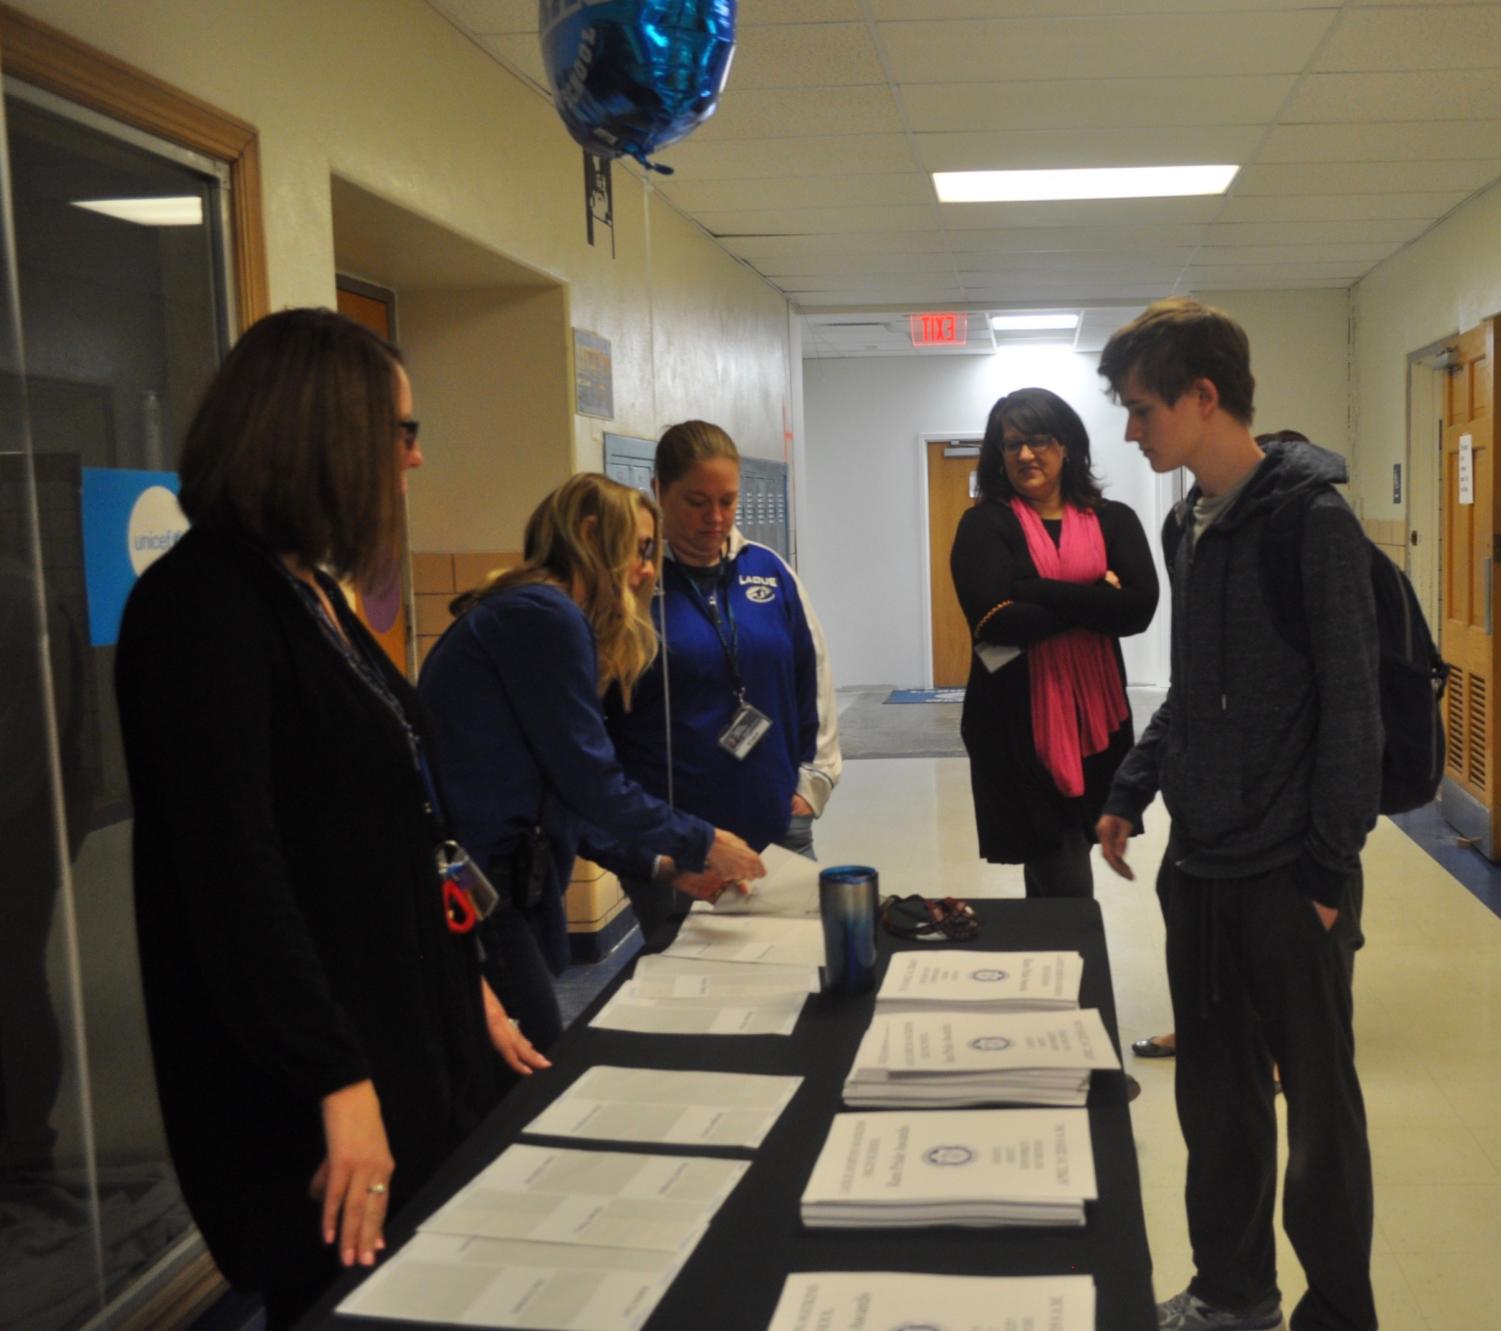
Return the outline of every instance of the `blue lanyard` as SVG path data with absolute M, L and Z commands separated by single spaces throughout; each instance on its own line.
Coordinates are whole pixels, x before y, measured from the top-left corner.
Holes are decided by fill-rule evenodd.
M 723 606 L 723 616 L 716 615 L 695 579 L 679 570 L 679 575 L 687 582 L 697 606 L 714 629 L 724 653 L 731 673 L 733 689 L 738 702 L 745 703 L 745 690 L 738 660 L 738 632 L 734 614 L 728 561 L 722 561 L 720 596 Z M 725 622 L 728 622 L 728 637 L 725 631 Z

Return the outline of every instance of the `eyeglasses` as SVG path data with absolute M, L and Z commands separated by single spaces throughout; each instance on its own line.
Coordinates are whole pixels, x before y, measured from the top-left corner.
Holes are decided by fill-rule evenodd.
M 891 896 L 882 902 L 880 917 L 883 927 L 894 936 L 909 939 L 931 939 L 943 936 L 955 941 L 965 941 L 979 934 L 980 925 L 972 906 L 958 898 L 928 899 L 918 894 L 904 897 Z
M 645 538 L 638 543 L 638 558 L 641 563 L 655 563 L 657 541 L 653 538 Z
M 405 418 L 397 421 L 404 447 L 410 450 L 416 445 L 419 433 L 420 423 L 417 419 Z
M 1037 456 L 1058 446 L 1058 441 L 1050 435 L 1039 435 L 1020 439 L 1007 439 L 1002 442 L 1001 447 L 1006 456 L 1017 457 L 1024 447 Z

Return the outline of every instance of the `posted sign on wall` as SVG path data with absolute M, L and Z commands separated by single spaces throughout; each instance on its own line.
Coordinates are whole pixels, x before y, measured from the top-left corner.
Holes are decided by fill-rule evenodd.
M 118 469 L 84 468 L 82 472 L 83 544 L 91 645 L 108 646 L 116 641 L 124 605 L 137 578 L 147 567 L 175 544 L 189 527 L 177 499 L 179 484 L 177 473 Z

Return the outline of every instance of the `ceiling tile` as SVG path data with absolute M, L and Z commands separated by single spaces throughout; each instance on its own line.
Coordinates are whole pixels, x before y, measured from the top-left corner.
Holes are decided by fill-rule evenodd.
M 1235 195 L 1281 194 L 1430 192 L 1456 190 L 1479 190 L 1501 176 L 1501 160 L 1441 161 L 1426 162 L 1253 165 L 1242 170 L 1234 185 Z
M 1442 78 L 1418 79 L 1403 73 L 1311 74 L 1302 81 L 1282 117 L 1280 123 L 1450 121 L 1501 118 L 1501 80 L 1488 70 L 1451 70 Z
M 970 83 L 907 83 L 900 89 L 910 128 L 917 132 L 955 132 L 989 130 L 1070 129 L 1249 124 L 1271 121 L 1296 81 L 1292 74 L 1236 77 L 1116 78 Z
M 697 180 L 726 180 L 798 176 L 880 174 L 919 169 L 906 137 L 897 133 L 792 139 L 737 140 L 725 142 L 687 140 L 656 155 L 662 164 L 674 167 L 680 178 Z
M 878 283 L 857 289 L 819 288 L 800 289 L 794 292 L 799 305 L 846 307 L 861 305 L 896 303 L 927 305 L 931 307 L 965 301 L 964 289 L 956 286 L 906 285 L 883 283 Z
M 1377 8 L 1344 11 L 1327 44 L 1323 47 L 1313 68 L 1319 72 L 1341 72 L 1494 68 L 1501 64 L 1501 5 L 1463 7 Z
M 1112 283 L 1090 281 L 1083 283 L 1075 279 L 1059 278 L 1042 281 L 1014 281 L 995 287 L 966 289 L 965 298 L 972 302 L 1000 305 L 1005 304 L 1075 304 L 1113 298 L 1149 301 L 1171 294 L 1175 288 L 1174 280 L 1127 279 Z
M 1354 263 L 1371 266 L 1394 253 L 1400 246 L 1400 242 L 1340 244 L 1336 242 L 1281 245 L 1215 245 L 1212 230 L 1211 241 L 1199 250 L 1194 260 L 1195 266 L 1264 264 L 1287 266 L 1308 262 Z
M 1256 160 L 1260 163 L 1315 162 L 1418 161 L 1434 159 L 1501 158 L 1501 119 L 1469 122 L 1462 131 L 1440 122 L 1410 122 L 1389 124 L 1283 125 L 1272 129 Z
M 836 254 L 906 254 L 947 253 L 947 238 L 942 232 L 932 229 L 910 231 L 813 234 L 746 233 L 721 237 L 720 242 L 730 252 L 755 262 L 764 257 L 797 257 Z
M 833 23 L 825 24 L 783 24 L 740 28 L 727 89 L 869 84 L 882 84 L 886 81 L 869 28 L 863 23 Z
M 657 188 L 678 207 L 690 213 L 760 210 L 776 210 L 858 206 L 880 208 L 896 205 L 933 205 L 934 195 L 929 176 L 920 173 L 856 176 L 803 176 L 768 179 L 708 181 L 664 181 Z
M 993 254 L 1098 251 L 1130 251 L 1182 246 L 1191 247 L 1201 243 L 1209 229 L 1203 224 L 1144 226 L 1083 226 L 1023 227 L 962 232 L 955 236 L 956 254 L 973 257 Z
M 1246 0 L 1066 0 L 1065 4 L 1057 0 L 867 0 L 871 16 L 877 20 L 919 19 L 942 20 L 971 18 L 992 19 L 1057 16 L 1062 8 L 1072 16 L 1088 16 L 1173 13 L 1215 13 L 1248 8 Z M 1255 0 L 1255 9 L 1267 11 L 1330 8 L 1332 0 Z
M 739 7 L 737 20 L 738 28 L 771 24 L 801 24 L 828 23 L 844 21 L 859 22 L 862 17 L 859 0 L 754 0 Z
M 984 256 L 966 255 L 954 256 L 960 279 L 969 282 L 986 273 L 1100 271 L 1123 268 L 1180 268 L 1193 259 L 1198 247 L 1185 246 L 1138 251 L 1071 251 L 1037 252 Z
M 704 212 L 696 214 L 696 220 L 714 235 L 782 233 L 786 234 L 864 232 L 908 229 L 932 221 L 932 207 L 909 206 L 883 209 L 849 208 L 832 208 Z
M 1455 191 L 1402 194 L 1374 194 L 1233 197 L 1227 201 L 1219 219 L 1224 222 L 1253 222 L 1276 221 L 1307 222 L 1386 219 L 1427 222 L 1446 213 L 1468 198 L 1470 191 Z
M 1388 244 L 1405 242 L 1428 224 L 1427 219 L 1367 220 L 1346 220 L 1332 221 L 1285 221 L 1252 223 L 1218 222 L 1207 229 L 1206 243 L 1213 245 L 1285 245 L 1319 243 L 1334 244 Z
M 1041 131 L 923 134 L 914 136 L 914 145 L 923 165 L 930 171 L 1029 169 L 1123 165 L 1161 165 L 1187 163 L 1244 163 L 1251 158 L 1263 134 L 1261 127 L 1243 127 Z
M 1296 73 L 1302 69 L 1332 20 L 1333 10 L 1307 10 L 1283 13 L 1236 12 L 1212 15 L 1155 14 L 1137 17 L 1015 19 L 996 21 L 906 22 L 879 23 L 878 30 L 897 81 L 924 83 L 992 81 L 997 70 L 1024 71 L 1030 79 L 1118 78 L 1125 70 L 1142 73 L 1214 69 L 1226 75 Z
M 951 233 L 1015 226 L 1044 227 L 1174 224 L 1206 223 L 1213 221 L 1226 202 L 1221 196 L 1199 198 L 1102 200 L 1026 203 L 964 204 L 939 204 L 942 226 Z
M 1290 282 L 1302 279 L 1356 279 L 1368 271 L 1372 263 L 1336 262 L 1311 262 L 1270 266 L 1235 264 L 1197 264 L 1185 271 L 1185 280 L 1200 286 L 1233 282 L 1240 279 L 1275 280 L 1281 278 Z
M 903 254 L 838 254 L 766 257 L 753 262 L 756 269 L 769 277 L 790 276 L 814 273 L 839 274 L 911 274 L 929 272 L 953 275 L 956 269 L 955 256 L 944 253 Z
M 806 137 L 811 126 L 826 136 L 874 133 L 901 134 L 904 128 L 892 89 L 877 84 L 850 87 L 757 89 L 736 87 L 727 90 L 715 114 L 693 133 L 697 142 Z

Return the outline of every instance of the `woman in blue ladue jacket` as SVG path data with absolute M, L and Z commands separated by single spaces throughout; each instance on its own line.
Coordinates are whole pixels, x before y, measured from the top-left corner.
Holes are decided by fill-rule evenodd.
M 747 540 L 734 525 L 740 486 L 740 453 L 725 430 L 704 421 L 686 421 L 667 429 L 656 450 L 654 487 L 661 507 L 666 548 L 660 592 L 652 607 L 664 651 L 639 681 L 628 712 L 615 691 L 605 697 L 608 728 L 627 773 L 647 790 L 683 810 L 738 833 L 756 850 L 773 844 L 812 855 L 812 822 L 821 812 L 841 772 L 834 691 L 821 629 L 796 574 L 774 550 Z M 690 897 L 715 897 L 724 885 L 712 875 L 682 874 L 665 858 L 651 879 L 623 883 L 648 938 L 671 916 L 686 909 Z

